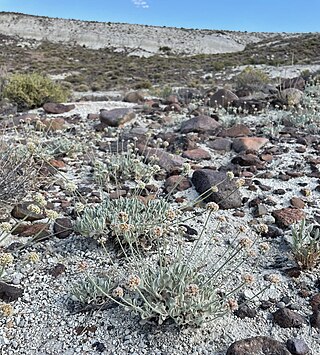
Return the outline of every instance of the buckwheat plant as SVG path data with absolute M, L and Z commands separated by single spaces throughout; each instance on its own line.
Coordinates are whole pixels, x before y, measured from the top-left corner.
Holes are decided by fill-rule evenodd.
M 17 200 L 25 196 L 31 186 L 34 185 L 38 169 L 36 166 L 33 154 L 23 149 L 23 145 L 12 141 L 5 141 L 2 137 L 0 140 L 0 201 L 6 204 Z
M 319 263 L 320 259 L 320 227 L 313 224 L 307 225 L 305 220 L 302 220 L 300 225 L 294 225 L 292 228 L 292 249 L 295 259 L 299 265 L 303 269 L 311 269 Z
M 138 244 L 146 246 L 156 239 L 171 232 L 172 228 L 168 223 L 168 219 L 175 217 L 175 213 L 170 207 L 169 203 L 162 199 L 155 199 L 144 203 L 136 196 L 130 198 L 126 197 L 112 200 L 107 198 L 102 203 L 95 206 L 89 206 L 85 207 L 82 213 L 77 219 L 75 225 L 75 230 L 82 235 L 93 238 L 98 240 L 102 237 L 112 236 L 119 244 L 130 244 L 128 245 Z
M 156 159 L 151 159 L 147 162 L 146 157 L 138 153 L 139 149 L 136 144 L 136 140 L 134 138 L 133 142 L 125 142 L 124 140 L 111 142 L 108 142 L 109 151 L 107 157 L 102 161 L 96 160 L 94 167 L 94 178 L 96 182 L 102 185 L 110 181 L 117 184 L 127 181 L 140 181 L 147 182 L 158 173 L 161 169 L 156 163 Z
M 11 253 L 0 252 L 0 281 L 4 281 L 6 274 L 6 268 L 12 264 L 14 260 L 14 259 Z
M 206 216 L 198 238 L 191 248 L 187 247 L 183 241 L 184 227 L 180 227 L 175 233 L 168 234 L 165 239 L 157 239 L 157 253 L 148 257 L 139 252 L 127 258 L 129 265 L 127 273 L 118 278 L 119 282 L 115 283 L 113 277 L 106 277 L 106 288 L 100 280 L 89 276 L 85 282 L 86 286 L 79 284 L 73 294 L 80 301 L 86 303 L 94 301 L 91 290 L 89 296 L 87 290 L 96 289 L 95 293 L 122 306 L 126 309 L 135 312 L 145 321 L 155 320 L 160 324 L 166 321 L 170 320 L 179 325 L 190 325 L 197 326 L 222 316 L 234 308 L 235 303 L 234 298 L 239 290 L 246 285 L 254 283 L 253 275 L 238 273 L 239 268 L 248 258 L 257 241 L 242 235 L 244 228 L 240 228 L 235 234 L 223 253 L 215 253 L 217 235 L 224 218 L 213 218 L 219 209 L 218 203 L 210 202 L 207 206 Z M 208 232 L 208 225 L 213 219 L 217 222 L 212 234 Z M 158 230 L 161 235 L 162 230 Z

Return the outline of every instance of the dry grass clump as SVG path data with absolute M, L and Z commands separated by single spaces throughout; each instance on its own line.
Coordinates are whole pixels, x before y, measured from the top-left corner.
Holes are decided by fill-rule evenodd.
M 301 268 L 309 270 L 315 267 L 320 261 L 320 227 L 312 224 L 307 225 L 305 220 L 303 220 L 299 226 L 296 225 L 292 227 L 292 236 L 293 238 L 292 249 L 295 259 Z
M 6 141 L 2 138 L 0 141 L 0 202 L 7 203 L 23 198 L 28 192 L 30 187 L 35 185 L 38 169 L 35 162 L 33 154 L 22 145 L 11 141 Z

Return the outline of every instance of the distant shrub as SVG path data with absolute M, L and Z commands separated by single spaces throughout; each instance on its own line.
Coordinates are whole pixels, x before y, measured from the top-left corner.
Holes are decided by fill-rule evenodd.
M 136 89 L 151 89 L 152 87 L 152 83 L 148 80 L 144 80 L 146 81 L 141 81 L 135 84 L 134 87 Z
M 86 92 L 90 90 L 90 89 L 86 84 L 82 84 L 76 87 L 76 89 L 77 91 L 82 92 Z
M 6 67 L 2 66 L 0 66 L 0 100 L 2 99 L 3 95 L 3 93 L 7 78 L 7 72 Z
M 241 73 L 235 77 L 235 82 L 238 88 L 245 89 L 243 88 L 248 88 L 256 90 L 261 88 L 261 86 L 268 83 L 269 82 L 269 78 L 267 74 L 262 71 L 262 70 L 248 66 Z
M 55 83 L 49 78 L 40 74 L 35 73 L 31 74 L 15 74 L 10 77 L 4 89 L 4 96 L 18 105 L 18 109 L 24 109 L 40 107 L 47 102 L 62 102 L 67 100 L 70 94 L 70 91 L 59 84 Z
M 167 46 L 163 46 L 159 48 L 160 53 L 161 52 L 165 52 L 166 53 L 171 52 L 171 48 Z

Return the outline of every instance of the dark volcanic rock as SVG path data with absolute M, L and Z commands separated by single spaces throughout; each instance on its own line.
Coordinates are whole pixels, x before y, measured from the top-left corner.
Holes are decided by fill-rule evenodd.
M 291 355 L 287 349 L 284 343 L 280 342 L 269 337 L 263 336 L 254 337 L 240 340 L 233 343 L 228 349 L 226 355 Z
M 304 317 L 297 313 L 287 308 L 282 308 L 277 310 L 277 311 L 273 313 L 274 321 L 277 324 L 282 328 L 288 328 L 295 327 L 293 328 L 301 327 L 304 323 L 305 325 L 306 321 Z
M 232 159 L 231 162 L 233 164 L 237 164 L 241 166 L 259 166 L 259 167 L 265 164 L 265 162 L 261 161 L 259 157 L 257 155 L 253 154 L 245 154 L 241 153 Z
M 284 228 L 288 227 L 295 223 L 300 221 L 305 218 L 305 214 L 301 209 L 293 208 L 285 208 L 277 210 L 276 210 L 272 212 L 272 214 L 275 218 L 276 219 L 276 223 L 279 227 Z
M 29 202 L 23 202 L 23 203 L 16 205 L 11 212 L 12 216 L 18 219 L 22 219 L 27 218 L 24 220 L 29 221 L 31 221 L 40 220 L 46 217 L 45 216 L 44 214 L 37 214 L 32 212 L 28 210 L 28 206 L 35 203 Z
M 13 285 L 10 285 L 4 282 L 0 281 L 0 299 L 1 299 L 6 302 L 14 301 L 16 300 L 23 295 L 23 289 L 17 287 Z
M 173 188 L 174 190 L 174 192 L 181 191 L 183 191 L 191 187 L 191 184 L 189 180 L 185 177 L 183 177 L 179 175 L 171 175 L 165 182 L 165 188 L 168 193 L 172 191 Z
M 123 100 L 124 102 L 135 103 L 141 103 L 145 101 L 145 99 L 143 93 L 140 91 L 134 91 L 126 94 Z
M 220 128 L 221 124 L 213 118 L 209 116 L 204 115 L 200 115 L 192 118 L 186 121 L 182 122 L 180 132 L 186 134 L 186 133 L 195 132 L 202 133 L 215 131 Z
M 228 137 L 233 138 L 243 136 L 249 136 L 251 133 L 250 129 L 245 125 L 243 124 L 237 124 L 227 129 L 222 130 L 219 134 L 220 137 Z
M 219 89 L 217 92 L 212 95 L 209 102 L 209 106 L 217 108 L 217 107 L 221 106 L 225 108 L 226 108 L 231 105 L 232 102 L 239 99 L 238 96 L 231 91 L 227 89 Z
M 217 139 L 211 140 L 206 143 L 209 148 L 219 151 L 231 151 L 232 141 L 226 138 L 224 138 L 218 137 Z
M 320 329 L 320 310 L 315 310 L 311 316 L 310 319 L 310 324 L 311 322 L 312 327 Z
M 127 122 L 131 120 L 135 117 L 135 114 L 133 110 L 129 108 L 115 108 L 117 109 L 108 110 L 104 110 L 104 109 L 100 110 L 100 121 L 102 125 L 116 127 Z
M 74 109 L 75 108 L 75 104 L 67 105 L 56 103 L 46 103 L 43 105 L 43 109 L 44 109 L 46 113 L 53 114 L 60 114 L 68 112 Z
M 238 309 L 234 312 L 235 315 L 240 318 L 243 319 L 247 317 L 248 318 L 254 318 L 257 314 L 257 313 L 256 309 L 252 308 L 248 305 L 246 304 L 242 304 L 244 305 L 240 305 Z
M 239 153 L 240 152 L 248 150 L 252 150 L 257 151 L 262 147 L 269 141 L 267 138 L 257 137 L 241 137 L 233 140 L 233 142 L 232 147 L 234 151 Z
M 68 218 L 64 217 L 62 218 L 57 218 L 55 221 L 53 228 L 54 232 L 56 237 L 60 239 L 64 239 L 68 237 L 73 231 L 73 228 L 71 220 Z
M 185 159 L 180 156 L 172 154 L 169 153 L 161 149 L 151 148 L 145 148 L 144 145 L 138 145 L 138 147 L 141 153 L 145 156 L 147 160 L 150 160 L 152 156 L 154 156 L 158 158 L 157 162 L 155 163 L 158 165 L 169 173 L 171 173 L 182 168 L 182 166 L 185 161 Z
M 194 185 L 197 192 L 201 194 L 207 191 L 208 192 L 205 201 L 208 202 L 212 201 L 218 203 L 221 209 L 226 209 L 237 208 L 242 206 L 242 198 L 240 192 L 236 188 L 235 183 L 226 178 L 226 173 L 222 172 L 215 171 L 208 169 L 201 169 L 194 172 L 192 178 L 192 182 Z M 218 192 L 211 192 L 207 190 L 216 185 L 225 180 L 223 183 L 218 186 Z
M 185 158 L 192 160 L 207 160 L 211 159 L 209 152 L 201 148 L 197 148 L 195 149 L 187 150 L 182 153 L 182 156 Z
M 293 338 L 295 339 L 288 339 L 287 342 L 287 347 L 290 352 L 294 355 L 306 355 L 309 353 L 310 349 L 303 339 L 299 339 Z

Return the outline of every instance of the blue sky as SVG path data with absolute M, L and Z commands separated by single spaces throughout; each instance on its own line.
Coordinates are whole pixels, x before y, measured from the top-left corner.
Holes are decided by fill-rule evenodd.
M 164 26 L 234 30 L 247 31 L 292 32 L 320 32 L 320 0 L 53 0 L 0 0 L 0 11 L 8 11 L 21 12 L 29 14 L 56 17 L 109 22 L 122 22 Z

